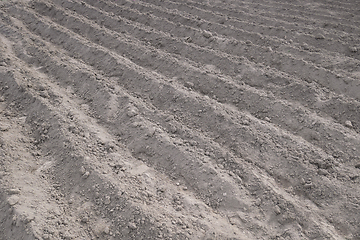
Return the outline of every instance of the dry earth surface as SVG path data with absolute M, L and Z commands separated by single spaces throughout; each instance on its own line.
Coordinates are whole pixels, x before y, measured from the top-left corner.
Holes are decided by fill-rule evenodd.
M 360 239 L 360 2 L 355 0 L 52 0 L 0 0 L 0 239 L 292 239 Z

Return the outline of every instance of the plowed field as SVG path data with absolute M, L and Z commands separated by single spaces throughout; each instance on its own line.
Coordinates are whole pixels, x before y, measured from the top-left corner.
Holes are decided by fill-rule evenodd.
M 360 239 L 360 3 L 356 0 L 158 0 L 0 0 L 0 239 L 244 239 Z

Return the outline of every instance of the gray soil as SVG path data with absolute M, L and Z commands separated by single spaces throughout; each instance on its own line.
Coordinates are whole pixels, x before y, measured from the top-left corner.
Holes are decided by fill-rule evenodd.
M 53 239 L 262 239 L 360 239 L 360 6 L 357 0 L 161 0 L 0 0 L 0 239 L 12 240 Z

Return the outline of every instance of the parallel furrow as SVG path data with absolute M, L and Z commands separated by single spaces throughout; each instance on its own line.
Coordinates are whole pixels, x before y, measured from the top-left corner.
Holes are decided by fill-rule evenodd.
M 268 11 L 255 11 L 251 13 L 255 14 L 259 14 L 258 15 L 285 21 L 290 23 L 294 23 L 301 24 L 307 26 L 320 26 L 326 29 L 333 29 L 347 32 L 348 33 L 354 33 L 359 34 L 360 28 L 355 25 L 344 24 L 336 23 L 332 23 L 328 21 L 324 21 L 311 19 L 300 16 L 289 16 L 284 14 L 283 15 L 284 11 L 272 11 L 269 8 Z M 249 12 L 249 8 L 239 6 L 238 2 L 229 2 L 225 3 L 221 2 L 213 2 L 212 5 L 214 7 L 220 7 L 229 9 L 238 10 Z M 205 1 L 201 3 L 206 3 Z
M 317 18 L 325 18 L 330 20 L 345 21 L 353 22 L 355 21 L 348 17 L 349 15 L 357 13 L 357 10 L 353 8 L 344 8 L 340 6 L 335 7 L 331 7 L 331 4 L 327 4 L 313 3 L 300 5 L 286 2 L 274 1 L 256 1 L 254 2 L 250 2 L 251 5 L 256 5 L 260 3 L 261 4 L 268 7 L 274 7 L 277 9 L 290 10 L 290 13 L 295 12 L 304 15 L 314 16 Z M 332 9 L 330 11 L 326 9 Z
M 274 36 L 295 42 L 307 42 L 310 44 L 315 41 L 315 37 L 309 34 L 319 32 L 323 32 L 324 37 L 338 41 L 344 40 L 339 36 L 344 34 L 344 32 L 327 32 L 319 28 L 311 28 L 298 26 L 292 23 L 274 20 L 276 19 L 263 18 L 260 16 L 238 11 L 236 12 L 228 12 L 224 9 L 217 7 L 212 7 L 208 5 L 203 5 L 197 2 L 189 1 L 185 3 L 173 2 L 167 2 L 161 6 L 182 11 L 192 15 L 197 16 L 210 22 L 214 22 L 235 27 L 236 28 L 245 30 L 251 32 L 257 32 L 264 35 Z M 297 30 L 298 31 L 297 38 L 293 37 L 293 33 Z M 158 5 L 158 3 L 154 3 L 150 0 L 143 1 L 145 2 L 152 3 Z M 257 24 L 255 24 L 250 20 L 255 20 Z M 354 46 L 356 40 L 354 39 Z M 233 17 L 230 19 L 227 17 Z
M 195 28 L 199 28 L 204 30 L 208 30 L 227 37 L 232 37 L 239 40 L 246 41 L 250 40 L 252 42 L 260 46 L 276 46 L 282 44 L 274 39 L 265 37 L 253 32 L 254 31 L 249 32 L 236 28 L 230 28 L 222 25 L 215 22 L 208 21 L 203 19 L 199 20 L 195 19 L 191 19 L 194 15 L 188 15 L 184 12 L 174 11 L 170 9 L 166 9 L 165 7 L 171 6 L 171 8 L 176 7 L 176 5 L 169 3 L 165 4 L 161 4 L 156 1 L 155 5 L 151 4 L 128 4 L 131 9 L 136 9 L 142 12 L 150 12 L 154 15 L 161 18 L 165 18 L 175 23 L 181 23 L 187 26 Z M 319 37 L 317 36 L 301 35 L 303 36 L 299 36 L 299 40 L 305 43 L 310 43 L 321 49 L 323 48 L 329 51 L 338 52 L 357 59 L 360 57 L 355 54 L 350 54 L 349 46 L 341 41 L 335 41 L 332 39 L 315 39 Z M 124 4 L 127 2 L 124 0 L 122 2 L 116 1 L 116 4 Z M 271 44 L 272 41 L 275 41 L 275 44 Z
M 0 184 L 0 238 L 9 239 L 244 239 L 357 239 L 360 235 L 360 134 L 360 82 L 359 29 L 356 9 L 343 0 L 336 10 L 336 0 L 297 1 L 271 0 L 238 1 L 232 0 L 171 0 L 162 2 L 149 0 L 10 0 L 0 3 Z
M 332 18 L 334 17 L 334 15 L 344 18 L 348 18 L 348 16 L 353 14 L 357 14 L 357 10 L 348 6 L 349 5 L 343 6 L 339 6 L 342 4 L 340 3 L 335 3 L 333 7 L 329 2 L 323 3 L 314 2 L 309 4 L 302 5 L 289 3 L 290 2 L 286 2 L 279 0 L 281 1 L 259 1 L 257 2 L 263 3 L 267 6 L 277 6 L 275 7 L 287 10 L 285 9 L 292 9 L 297 11 L 298 12 L 302 13 L 306 12 L 306 14 L 312 14 L 310 15 L 316 14 L 327 17 Z M 252 0 L 251 4 L 256 4 L 256 2 Z
M 126 57 L 130 57 L 136 63 L 160 72 L 165 75 L 171 78 L 175 77 L 186 85 L 189 82 L 202 93 L 214 96 L 221 101 L 233 103 L 237 103 L 239 108 L 245 108 L 261 118 L 265 118 L 267 113 L 259 115 L 258 106 L 252 107 L 252 101 L 242 104 L 238 102 L 246 101 L 244 97 L 240 99 L 235 95 L 230 98 L 221 94 L 221 89 L 217 90 L 217 87 L 211 89 L 199 83 L 208 81 L 207 79 L 213 79 L 215 77 L 204 75 L 204 72 L 195 67 L 186 69 L 191 62 L 184 65 L 179 61 L 161 51 L 148 50 L 134 39 L 127 41 L 121 35 L 117 35 L 113 32 L 109 33 L 105 31 L 93 28 L 79 20 L 68 20 L 63 14 L 51 13 L 55 10 L 43 4 L 35 6 L 42 14 L 53 15 L 53 19 L 63 24 L 67 24 L 72 30 L 86 37 L 96 43 L 100 43 L 110 49 L 114 49 L 120 54 Z M 277 97 L 299 102 L 317 111 L 319 110 L 328 114 L 341 123 L 343 123 L 347 120 L 353 121 L 355 129 L 358 129 L 359 124 L 358 120 L 359 116 L 348 111 L 343 111 L 347 109 L 357 109 L 358 107 L 355 102 L 350 103 L 345 100 L 341 100 L 338 95 L 330 99 L 326 98 L 327 93 L 317 93 L 311 84 L 303 84 L 300 82 L 292 82 L 295 80 L 276 74 L 255 68 L 244 63 L 241 69 L 252 68 L 252 71 L 245 70 L 240 74 L 244 75 L 242 79 L 237 79 L 238 84 L 244 81 L 248 84 L 262 87 L 273 92 Z M 286 86 L 274 89 L 268 83 L 270 82 Z M 221 86 L 222 80 L 216 79 L 214 86 Z M 125 25 L 120 23 L 117 27 L 122 27 Z M 87 17 L 95 18 L 95 15 Z M 318 103 L 321 96 L 321 104 Z M 346 112 L 352 113 L 347 116 Z M 129 40 L 131 36 L 125 37 Z M 104 19 L 108 20 L 105 15 Z M 129 29 L 128 25 L 125 29 Z M 254 99 L 250 96 L 249 99 Z M 191 74 L 188 74 L 190 70 Z
M 320 150 L 276 128 L 264 126 L 260 121 L 223 105 L 212 101 L 210 105 L 208 98 L 176 88 L 171 84 L 167 84 L 168 80 L 159 75 L 147 72 L 127 60 L 100 47 L 87 42 L 76 36 L 47 23 L 30 12 L 15 8 L 10 12 L 23 21 L 30 30 L 51 42 L 64 48 L 71 56 L 80 58 L 88 64 L 92 65 L 109 77 L 115 77 L 120 85 L 129 91 L 150 100 L 153 105 L 162 110 L 173 110 L 175 116 L 188 126 L 192 126 L 193 129 L 200 129 L 207 135 L 212 137 L 216 136 L 216 141 L 230 149 L 238 156 L 253 156 L 249 160 L 267 171 L 272 175 L 287 179 L 287 174 L 294 176 L 294 179 L 288 179 L 291 185 L 303 190 L 296 182 L 304 176 L 305 172 L 316 171 L 317 167 L 313 168 L 307 166 L 311 163 L 303 163 L 300 159 L 329 159 L 329 156 Z M 320 197 L 318 192 L 314 191 L 319 205 L 324 200 L 328 205 L 335 201 L 328 200 L 334 198 L 342 198 L 342 195 Z M 233 196 L 224 197 L 223 201 L 227 204 L 236 208 L 238 203 Z M 306 157 L 299 155 L 290 157 L 294 149 L 311 154 Z M 330 183 L 322 181 L 320 176 L 313 181 L 319 181 L 319 188 L 324 188 Z M 292 169 L 291 165 L 295 165 L 303 171 L 289 173 L 289 169 Z M 242 121 L 245 125 L 244 118 L 248 118 L 250 123 L 248 127 L 238 124 Z M 273 151 L 279 147 L 287 152 L 290 156 L 283 155 L 283 151 Z M 177 171 L 189 171 L 185 165 L 183 170 Z M 86 53 L 79 54 L 79 48 Z M 148 150 L 141 149 L 136 151 L 147 152 Z M 173 101 L 164 101 L 164 99 L 173 99 Z M 161 156 L 154 156 L 154 161 Z M 304 150 L 298 146 L 305 146 Z M 174 166 L 170 165 L 168 171 Z M 177 157 L 171 154 L 171 158 Z M 177 163 L 182 162 L 178 158 Z M 279 158 L 282 165 L 279 166 Z M 332 211 L 336 211 L 335 205 Z M 103 61 L 98 61 L 99 57 Z M 233 140 L 229 140 L 229 135 Z
M 306 61 L 312 62 L 319 66 L 328 68 L 333 66 L 324 65 L 327 62 L 336 62 L 339 56 L 332 56 L 323 50 L 324 43 L 315 39 L 317 36 L 301 33 L 294 35 L 294 29 L 286 29 L 282 27 L 265 26 L 248 22 L 232 20 L 226 19 L 222 14 L 215 11 L 202 10 L 193 6 L 188 6 L 185 4 L 176 4 L 167 2 L 160 5 L 160 6 L 178 10 L 206 20 L 213 23 L 219 23 L 223 25 L 233 26 L 237 29 L 242 29 L 253 35 L 245 34 L 241 34 L 242 40 L 250 40 L 259 45 L 264 46 L 269 46 L 279 51 L 290 53 L 294 56 L 301 59 L 306 57 Z M 360 40 L 355 38 L 342 44 L 345 54 L 349 53 L 350 46 L 355 46 Z M 324 38 L 329 39 L 333 42 L 336 40 L 337 42 L 341 42 L 340 34 L 325 34 Z M 358 71 L 360 67 L 360 62 L 353 59 L 352 65 L 356 67 L 352 71 Z M 331 51 L 339 51 L 338 47 L 331 43 L 330 43 L 324 45 L 331 46 Z M 309 46 L 320 47 L 318 48 L 310 49 L 317 52 L 324 51 L 321 53 L 313 53 L 303 50 L 309 50 Z M 264 38 L 262 42 L 259 42 L 259 37 Z M 254 38 L 254 33 L 262 35 L 255 35 L 255 41 Z M 153 1 L 147 0 L 150 4 Z M 298 43 L 295 47 L 293 43 Z M 312 30 L 309 32 L 313 32 L 317 30 Z M 281 41 L 279 38 L 285 39 Z M 237 38 L 238 35 L 233 37 Z
M 34 54 L 38 53 L 40 54 L 34 58 L 38 60 L 43 62 L 35 62 L 31 61 L 32 64 L 36 63 L 37 64 L 41 63 L 43 67 L 45 67 L 44 71 L 46 72 L 48 71 L 52 73 L 56 76 L 61 76 L 64 74 L 58 74 L 61 72 L 58 72 L 57 68 L 64 64 L 58 64 L 58 66 L 57 67 L 55 62 L 50 61 L 49 57 L 40 56 L 43 51 L 34 51 L 35 49 L 31 50 L 32 47 L 30 47 L 29 52 L 34 52 Z M 67 79 L 69 79 L 70 75 L 69 77 L 65 75 L 62 80 L 66 82 L 64 83 L 70 84 Z M 114 129 L 116 132 L 121 131 L 122 126 L 116 126 L 116 130 Z M 116 122 L 120 122 L 124 123 L 125 122 L 123 121 L 127 119 L 119 119 L 120 118 L 116 119 Z M 95 96 L 97 95 L 90 92 L 85 94 L 91 96 Z M 129 136 L 125 136 L 128 134 L 124 133 L 123 132 L 122 137 L 129 138 L 131 137 Z M 199 166 L 201 167 L 196 167 L 196 171 L 199 171 L 199 169 L 203 169 L 204 167 Z M 75 74 L 77 75 L 71 77 L 76 77 L 73 79 L 79 79 L 79 74 Z M 103 106 L 98 106 L 95 108 L 102 109 L 103 109 Z M 198 176 L 194 181 L 198 181 L 199 173 L 195 175 Z M 91 101 L 96 103 L 98 99 L 92 99 L 95 101 Z M 133 143 L 135 146 L 137 143 L 136 139 Z M 190 186 L 193 181 L 189 179 L 186 180 L 190 181 Z M 133 131 L 131 135 L 138 135 L 134 132 Z M 106 115 L 103 113 L 98 113 L 102 116 Z M 180 158 L 179 160 L 174 162 L 181 163 Z M 98 94 L 99 97 L 100 95 L 103 99 L 103 94 Z M 138 146 L 138 147 L 142 148 L 146 146 Z M 248 177 L 247 181 L 250 181 L 250 177 Z M 83 87 L 81 88 L 88 89 L 88 87 L 87 87 Z M 89 84 L 94 84 L 92 83 L 86 83 L 86 85 Z M 170 150 L 174 151 L 174 147 Z M 210 183 L 210 187 L 213 188 L 213 187 Z M 216 202 L 212 203 L 210 204 L 216 204 Z M 199 133 L 195 135 L 199 136 Z M 150 140 L 154 142 L 154 139 Z M 156 156 L 157 159 L 160 156 Z M 205 168 L 203 172 L 206 172 Z M 225 204 L 229 206 L 229 203 Z M 259 191 L 258 187 L 257 190 L 255 191 Z M 135 137 L 139 137 L 141 136 L 137 136 Z M 245 164 L 247 163 L 243 163 L 243 165 Z M 238 168 L 236 169 L 240 169 L 242 168 Z M 80 91 L 79 94 L 81 94 Z M 181 160 L 184 161 L 184 159 Z M 140 150 L 143 151 L 145 150 Z M 174 168 L 173 171 L 175 170 Z M 215 173 L 210 173 L 213 174 Z M 258 179 L 257 182 L 259 181 Z
M 300 16 L 306 18 L 312 21 L 323 21 L 325 22 L 330 21 L 336 24 L 341 24 L 358 26 L 359 22 L 342 17 L 337 17 L 331 14 L 320 14 L 314 13 L 311 9 L 303 10 L 299 10 L 298 7 L 291 4 L 287 4 L 287 6 L 280 6 L 275 2 L 267 3 L 263 1 L 255 1 L 247 2 L 248 1 L 241 3 L 250 9 L 256 9 L 255 12 L 273 12 L 277 13 L 281 12 L 285 17 Z M 236 1 L 230 1 L 230 4 L 239 5 Z
M 18 86 L 12 76 L 2 78 L 4 84 L 10 87 L 5 94 L 9 101 L 15 102 L 24 108 L 33 110 L 35 104 L 40 112 L 34 112 L 28 113 L 27 121 L 33 124 L 34 129 L 38 129 L 37 122 L 45 123 L 50 122 L 57 123 L 46 129 L 48 134 L 40 132 L 41 137 L 38 141 L 44 151 L 52 154 L 56 159 L 55 165 L 60 165 L 64 171 L 54 172 L 54 181 L 62 182 L 62 189 L 63 193 L 72 192 L 72 188 L 78 188 L 78 193 L 89 193 L 84 195 L 94 204 L 96 211 L 100 211 L 107 219 L 96 221 L 105 221 L 117 238 L 124 237 L 131 239 L 147 236 L 154 236 L 181 239 L 187 238 L 176 233 L 163 236 L 159 234 L 159 226 L 165 222 L 165 227 L 173 220 L 169 216 L 170 209 L 165 208 L 150 200 L 150 196 L 156 196 L 161 179 L 152 180 L 156 175 L 149 170 L 145 176 L 151 179 L 143 179 L 144 176 L 138 176 L 133 181 L 131 172 L 137 172 L 134 161 L 124 163 L 119 157 L 128 159 L 130 154 L 118 148 L 117 144 L 113 144 L 115 136 L 108 133 L 103 127 L 99 126 L 81 112 L 77 102 L 82 102 L 82 100 L 64 95 L 65 89 L 71 85 L 79 96 L 93 103 L 94 116 L 100 114 L 100 119 L 107 115 L 99 109 L 106 109 L 107 98 L 112 89 L 101 83 L 102 79 L 94 78 L 93 74 L 83 72 L 75 60 L 71 62 L 77 66 L 71 71 L 66 62 L 49 56 L 55 53 L 42 47 L 36 47 L 33 42 L 29 46 L 23 45 L 31 57 L 26 57 L 19 48 L 18 56 L 42 69 L 46 73 L 50 73 L 65 87 L 60 90 L 56 83 L 51 83 L 50 79 L 41 86 L 46 89 L 43 95 L 36 94 L 34 103 L 33 97 L 16 94 L 22 91 L 23 87 Z M 140 132 L 129 125 L 133 123 L 133 119 L 127 117 L 128 106 L 139 101 L 129 95 L 118 92 L 117 98 L 130 102 L 122 110 L 114 121 L 125 125 L 110 128 L 111 132 L 118 132 L 124 130 L 123 137 L 128 134 L 129 147 L 141 152 L 146 146 L 139 145 L 137 141 L 142 139 L 144 133 L 149 134 L 149 130 L 145 126 L 147 121 L 137 118 L 138 124 L 145 124 Z M 203 227 L 207 224 L 219 221 L 219 234 L 230 237 L 225 231 L 232 227 L 222 223 L 223 219 L 215 214 L 209 213 L 205 220 L 196 219 L 184 219 L 189 226 L 193 225 L 190 221 L 196 221 Z M 186 159 L 185 153 L 176 151 L 176 147 L 163 137 L 161 132 L 157 132 L 158 144 L 162 144 L 163 153 L 176 154 L 178 158 Z M 113 178 L 109 177 L 109 168 L 115 166 L 124 166 L 128 167 L 130 171 Z M 191 211 L 205 207 L 186 193 L 182 196 L 194 206 L 186 206 Z M 91 174 L 84 183 L 73 185 L 68 179 L 81 181 L 81 170 L 84 166 Z M 177 193 L 171 189 L 176 189 L 175 185 L 169 186 L 162 183 L 164 190 L 169 191 L 168 206 L 172 206 L 173 197 Z M 218 179 L 219 175 L 213 169 L 203 166 L 204 173 L 208 171 L 214 174 L 214 179 L 224 187 L 231 182 Z M 126 226 L 128 222 L 142 222 L 134 232 Z M 151 204 L 153 210 L 149 212 L 148 208 L 142 206 L 145 195 L 149 197 L 147 204 Z M 70 126 L 68 132 L 61 129 L 67 127 L 62 124 L 69 122 L 77 122 L 76 126 Z M 82 144 L 82 135 L 94 135 L 91 139 Z M 25 82 L 21 85 L 41 84 L 34 79 L 30 82 Z M 93 149 L 93 155 L 84 155 L 86 148 Z M 96 226 L 89 229 L 96 237 L 100 237 L 96 230 Z M 237 231 L 238 237 L 245 236 L 243 232 L 233 229 L 231 234 Z M 125 133 L 124 127 L 136 130 L 131 133 Z M 86 79 L 90 80 L 81 83 L 70 79 Z M 199 229 L 189 228 L 197 237 L 201 236 L 196 233 Z M 194 170 L 198 171 L 202 168 L 193 163 Z M 34 37 L 31 37 L 41 45 L 47 45 Z M 95 149 L 105 147 L 103 154 Z M 58 53 L 58 58 L 69 60 L 65 57 Z M 10 94 L 14 94 L 19 99 L 11 99 Z M 47 101 L 46 93 L 51 94 L 51 99 Z M 163 216 L 160 223 L 153 224 L 159 221 L 159 215 Z M 209 206 L 217 203 L 214 201 L 209 201 Z M 171 216 L 176 220 L 180 214 Z M 139 152 L 133 156 L 141 158 Z M 107 203 L 107 198 L 115 200 Z M 105 105 L 96 105 L 101 101 Z M 65 116 L 70 119 L 64 119 L 59 116 Z M 55 144 L 57 151 L 52 151 Z M 92 191 L 98 192 L 94 197 Z M 55 95 L 62 91 L 63 95 Z M 201 178 L 199 174 L 192 175 Z M 65 196 L 69 199 L 75 196 Z M 130 141 L 131 136 L 136 140 Z M 133 212 L 137 212 L 135 219 Z M 144 196 L 140 198 L 133 195 Z M 131 195 L 126 194 L 131 190 Z M 112 161 L 108 157 L 112 155 Z M 86 209 L 90 215 L 90 209 Z M 114 223 L 109 225 L 108 221 Z M 17 88 L 19 92 L 13 90 Z M 66 171 L 71 168 L 71 172 Z M 201 179 L 196 180 L 201 183 Z M 247 194 L 238 194 L 242 196 Z M 125 102 L 117 102 L 121 104 Z M 166 167 L 162 165 L 158 167 Z
M 325 28 L 327 24 L 318 26 L 305 26 L 301 24 L 281 20 L 271 17 L 262 16 L 258 14 L 252 14 L 246 11 L 243 11 L 239 9 L 235 10 L 226 6 L 221 7 L 219 6 L 215 6 L 188 0 L 185 5 L 194 7 L 214 13 L 218 13 L 223 16 L 219 18 L 218 23 L 224 24 L 246 29 L 248 31 L 257 31 L 262 34 L 265 32 L 266 34 L 273 35 L 284 38 L 286 35 L 286 39 L 291 38 L 294 42 L 293 33 L 296 32 L 300 35 L 322 33 L 325 38 L 328 38 L 345 41 L 354 46 L 360 42 L 353 30 L 346 32 L 340 30 L 335 30 L 332 28 Z M 252 24 L 249 29 L 244 28 L 244 22 Z M 183 3 L 182 1 L 173 0 L 174 2 Z
M 258 62 L 270 62 L 270 65 L 278 69 L 292 74 L 311 82 L 314 81 L 320 83 L 321 85 L 341 94 L 345 93 L 350 96 L 359 99 L 359 93 L 357 90 L 359 87 L 359 81 L 351 78 L 339 76 L 331 71 L 316 67 L 312 64 L 302 60 L 298 60 L 287 54 L 274 52 L 262 47 L 253 45 L 249 46 L 234 39 L 227 40 L 218 38 L 209 38 L 204 37 L 202 31 L 191 28 L 186 28 L 182 31 L 181 24 L 171 33 L 181 36 L 191 36 L 192 42 L 196 41 L 198 45 L 203 46 L 206 44 L 216 49 L 225 44 L 225 50 L 230 51 L 239 55 L 245 55 Z M 155 35 L 158 33 L 152 30 L 145 39 L 150 42 L 156 47 L 167 50 L 167 52 L 179 54 L 196 62 L 202 62 L 205 64 L 211 64 L 217 66 L 222 72 L 231 76 L 236 76 L 239 72 L 238 62 L 229 60 L 234 57 L 228 56 L 223 58 L 224 54 L 219 52 L 215 52 L 217 56 L 214 56 L 214 52 L 203 48 L 198 48 L 193 45 L 173 38 L 169 38 L 166 34 L 162 34 L 161 42 Z M 123 8 L 115 5 L 108 5 L 103 2 L 92 2 L 92 4 L 101 7 L 110 12 L 112 12 L 143 23 L 157 28 L 166 32 L 174 28 L 167 28 L 172 22 L 165 22 L 168 24 L 162 24 L 163 20 L 143 14 L 137 12 L 127 8 Z M 117 31 L 118 27 L 114 26 L 115 18 L 99 13 L 110 20 L 104 22 L 105 26 Z M 63 3 L 64 7 L 74 8 L 82 14 L 81 9 L 73 4 Z M 97 20 L 99 14 L 83 13 L 91 19 Z
M 261 119 L 267 119 L 276 124 L 289 131 L 299 131 L 298 135 L 310 141 L 324 149 L 328 149 L 322 140 L 328 137 L 328 130 L 331 126 L 326 125 L 316 126 L 312 123 L 319 121 L 312 117 L 305 108 L 286 102 L 277 100 L 277 99 L 255 89 L 239 85 L 233 82 L 231 78 L 222 78 L 211 75 L 195 67 L 190 67 L 189 63 L 186 65 L 174 58 L 161 52 L 150 49 L 133 39 L 129 37 L 125 39 L 120 35 L 90 26 L 90 22 L 86 23 L 78 18 L 70 16 L 53 6 L 48 6 L 44 3 L 37 2 L 32 6 L 40 12 L 49 16 L 52 16 L 52 20 L 59 23 L 85 37 L 121 55 L 131 59 L 135 63 L 141 66 L 157 71 L 162 74 L 194 89 L 203 94 L 209 95 L 215 99 L 219 99 L 225 103 L 234 104 L 238 109 L 243 110 L 245 109 L 255 116 Z M 316 107 L 318 94 L 308 86 L 297 84 L 292 84 L 277 92 L 279 97 L 285 95 L 293 89 L 300 88 L 296 90 L 302 97 L 305 91 L 313 93 L 313 97 L 308 96 L 306 99 L 301 99 L 305 103 L 315 103 L 311 107 L 321 110 L 326 110 L 338 119 L 342 112 L 335 113 L 332 107 L 331 112 L 329 109 Z M 351 115 L 355 129 L 358 125 L 358 115 Z M 346 106 L 345 102 L 340 101 L 327 105 L 339 105 Z M 304 116 L 300 119 L 296 119 L 297 114 Z M 273 106 L 276 105 L 276 109 L 268 108 L 269 105 Z M 353 148 L 348 145 L 344 150 Z M 318 137 L 313 139 L 315 132 Z M 262 76 L 249 76 L 248 77 L 260 77 Z M 349 152 L 350 157 L 354 152 Z M 283 115 L 278 114 L 280 111 Z M 293 126 L 297 126 L 295 130 Z M 157 63 L 156 65 L 150 63 Z M 226 93 L 230 91 L 231 94 Z
M 347 0 L 343 1 L 345 0 L 335 1 L 337 0 L 316 0 L 318 1 L 314 1 L 314 3 L 318 4 L 324 7 L 324 8 L 337 9 L 337 7 L 342 9 L 347 10 L 353 11 L 357 9 L 354 9 L 354 4 Z

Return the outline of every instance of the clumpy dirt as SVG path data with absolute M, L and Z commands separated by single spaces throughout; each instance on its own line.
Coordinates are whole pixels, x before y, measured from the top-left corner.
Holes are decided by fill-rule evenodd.
M 276 239 L 360 239 L 360 5 L 354 0 L 285 1 L 281 0 L 167 0 L 163 1 L 143 0 L 0 0 L 0 239 Z

